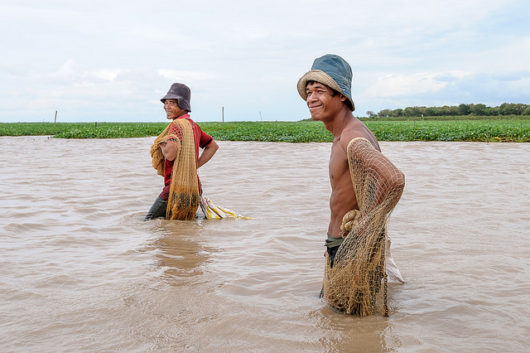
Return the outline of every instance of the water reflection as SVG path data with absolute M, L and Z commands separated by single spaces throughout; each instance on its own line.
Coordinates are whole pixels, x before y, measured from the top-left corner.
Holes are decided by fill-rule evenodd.
M 160 232 L 163 236 L 154 240 L 152 244 L 155 250 L 155 254 L 158 261 L 157 265 L 164 269 L 164 275 L 171 285 L 180 286 L 189 285 L 190 278 L 199 276 L 203 274 L 203 265 L 210 258 L 211 249 L 205 247 L 198 241 L 201 229 L 200 222 L 196 221 L 171 221 L 159 220 L 154 222 L 160 222 Z
M 346 315 L 326 305 L 320 309 L 313 312 L 312 316 L 317 317 L 317 326 L 326 332 L 325 336 L 320 338 L 319 342 L 325 352 L 388 352 L 400 347 L 392 337 L 391 327 L 389 319 L 382 316 L 377 315 L 361 318 L 354 316 Z

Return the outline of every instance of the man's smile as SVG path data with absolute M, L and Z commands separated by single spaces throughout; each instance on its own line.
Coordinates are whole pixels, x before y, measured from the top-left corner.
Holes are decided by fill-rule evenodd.
M 317 110 L 317 109 L 322 107 L 322 104 L 310 104 L 312 105 L 308 105 L 310 111 L 312 111 Z

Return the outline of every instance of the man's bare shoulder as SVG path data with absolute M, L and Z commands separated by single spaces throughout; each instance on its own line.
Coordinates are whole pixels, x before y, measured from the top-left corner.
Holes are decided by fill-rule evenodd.
M 359 137 L 367 139 L 374 147 L 375 149 L 380 150 L 378 142 L 374 134 L 358 119 L 354 119 L 343 131 L 341 135 L 341 144 L 345 151 L 346 150 L 351 140 Z

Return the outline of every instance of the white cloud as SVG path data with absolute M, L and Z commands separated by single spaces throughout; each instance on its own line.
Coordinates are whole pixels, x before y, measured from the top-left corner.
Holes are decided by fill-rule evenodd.
M 135 2 L 94 0 L 90 3 L 55 0 L 44 1 L 22 0 L 14 4 L 0 3 L 0 42 L 4 51 L 0 68 L 0 121 L 37 119 L 60 107 L 63 119 L 141 119 L 161 109 L 158 100 L 175 80 L 185 82 L 192 88 L 194 112 L 204 119 L 217 115 L 221 105 L 225 106 L 235 120 L 251 120 L 260 111 L 272 120 L 297 120 L 307 115 L 306 107 L 297 95 L 295 86 L 299 76 L 308 71 L 315 57 L 328 53 L 338 53 L 351 63 L 354 75 L 353 92 L 359 111 L 457 101 L 490 102 L 528 100 L 528 59 L 530 55 L 530 39 L 525 15 L 530 9 L 530 4 L 523 0 L 417 0 L 386 0 L 382 1 L 338 0 L 331 4 L 324 0 L 308 0 L 255 2 L 230 0 L 219 2 L 200 0 L 176 4 L 168 1 Z M 26 104 L 28 97 L 35 100 L 33 111 L 28 111 Z
M 529 95 L 530 97 L 530 79 L 530 75 L 526 77 L 521 77 L 520 79 L 510 82 L 508 86 L 510 90 L 513 90 L 512 94 L 515 94 L 516 92 L 529 92 L 529 93 L 527 93 L 527 99 Z
M 50 85 L 54 85 L 54 84 L 66 86 L 83 86 L 96 84 L 102 81 L 114 81 L 127 70 L 103 68 L 89 68 L 84 65 L 81 65 L 71 59 L 66 60 L 59 68 L 48 73 L 40 74 L 32 74 L 38 78 L 42 76 Z
M 443 81 L 438 80 L 440 73 L 414 73 L 412 74 L 387 74 L 378 78 L 376 82 L 369 86 L 366 93 L 366 97 L 387 97 L 398 96 L 415 95 L 423 93 L 434 93 L 446 87 L 448 83 Z
M 98 78 L 102 79 L 106 81 L 114 81 L 118 76 L 122 70 L 116 69 L 113 70 L 109 69 L 99 69 L 101 70 L 96 70 L 92 72 L 93 75 Z
M 61 65 L 58 69 L 54 71 L 49 73 L 49 78 L 56 80 L 70 80 L 74 79 L 75 76 L 79 76 L 79 72 L 75 68 L 75 64 L 74 60 L 70 59 L 69 59 Z
M 167 79 L 175 81 L 193 81 L 212 80 L 218 77 L 216 74 L 207 72 L 185 71 L 174 70 L 168 69 L 161 69 L 157 71 L 159 75 Z

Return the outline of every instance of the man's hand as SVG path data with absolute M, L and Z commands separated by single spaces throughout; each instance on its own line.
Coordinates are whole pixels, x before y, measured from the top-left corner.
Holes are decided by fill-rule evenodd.
M 178 148 L 177 142 L 173 139 L 170 139 L 165 142 L 162 142 L 159 144 L 163 155 L 165 159 L 169 161 L 173 161 L 176 157 Z

